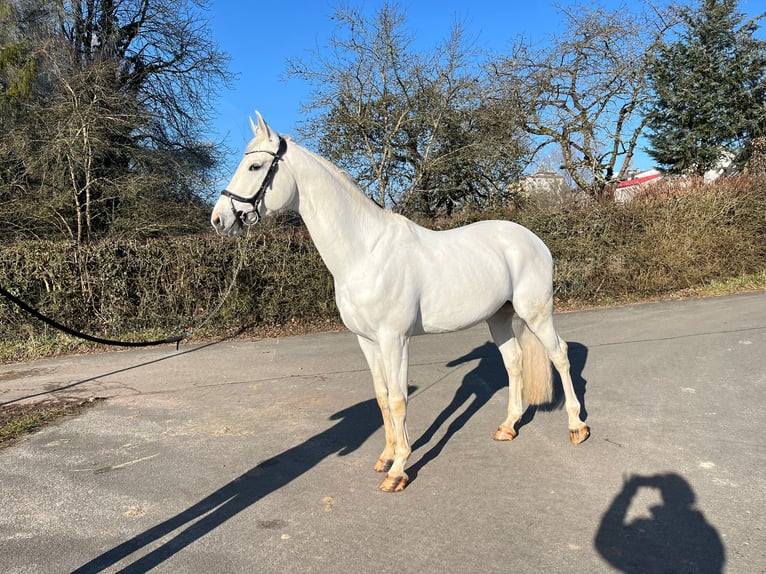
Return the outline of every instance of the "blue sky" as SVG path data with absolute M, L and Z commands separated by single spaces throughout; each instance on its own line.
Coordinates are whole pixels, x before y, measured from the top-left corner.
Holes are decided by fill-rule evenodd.
M 311 89 L 298 79 L 285 80 L 286 62 L 289 58 L 309 58 L 312 51 L 324 45 L 335 30 L 335 25 L 331 17 L 337 1 L 301 0 L 246 3 L 241 0 L 211 0 L 209 16 L 213 36 L 222 50 L 231 56 L 230 71 L 237 75 L 231 90 L 221 91 L 215 112 L 213 140 L 224 141 L 232 153 L 228 164 L 230 172 L 239 163 L 240 155 L 251 135 L 248 118 L 257 109 L 274 129 L 283 134 L 293 133 L 301 118 L 300 109 Z M 404 9 L 406 27 L 425 48 L 430 48 L 446 38 L 455 21 L 462 23 L 470 39 L 483 49 L 497 53 L 508 53 L 513 40 L 522 35 L 533 43 L 544 43 L 553 35 L 561 31 L 562 18 L 555 5 L 574 4 L 565 0 L 474 0 L 470 2 L 454 0 L 402 0 L 394 3 Z M 739 10 L 752 16 L 766 9 L 765 0 L 741 0 Z M 376 12 L 384 2 L 370 0 L 362 2 L 346 2 L 368 14 Z M 643 169 L 651 167 L 651 160 L 640 152 L 633 166 Z M 601 4 L 613 10 L 630 3 L 618 0 L 603 0 Z

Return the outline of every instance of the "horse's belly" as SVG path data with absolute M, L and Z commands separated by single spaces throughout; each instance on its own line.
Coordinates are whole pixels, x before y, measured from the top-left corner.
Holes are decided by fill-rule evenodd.
M 425 289 L 421 297 L 420 314 L 420 327 L 422 333 L 438 333 L 455 331 L 469 328 L 491 317 L 513 296 L 508 281 L 491 281 L 490 278 L 481 277 L 466 281 L 457 281 L 453 278 L 450 282 L 432 285 L 429 289 Z

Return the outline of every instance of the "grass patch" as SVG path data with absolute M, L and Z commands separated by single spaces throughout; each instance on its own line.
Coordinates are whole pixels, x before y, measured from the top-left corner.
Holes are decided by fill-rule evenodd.
M 96 404 L 96 399 L 85 400 L 77 399 L 49 399 L 49 400 L 6 405 L 0 407 L 0 449 L 10 446 L 24 436 L 35 432 L 43 427 L 59 421 L 67 417 L 77 415 Z
M 725 296 L 758 291 L 766 291 L 766 270 L 758 273 L 718 280 L 713 280 L 704 284 L 668 292 L 652 296 L 648 295 L 641 296 L 628 294 L 618 297 L 603 297 L 594 301 L 584 301 L 574 300 L 557 302 L 555 311 L 566 312 L 601 307 L 660 301 L 668 301 L 697 298 Z
M 757 273 L 723 280 L 714 280 L 707 284 L 700 287 L 691 289 L 690 296 L 714 296 L 741 293 L 762 290 L 766 290 L 766 270 Z

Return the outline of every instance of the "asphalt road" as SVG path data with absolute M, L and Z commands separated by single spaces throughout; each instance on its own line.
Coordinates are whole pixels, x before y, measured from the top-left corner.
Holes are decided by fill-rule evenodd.
M 107 397 L 84 414 L 45 429 L 0 453 L 0 573 L 116 572 L 213 573 L 406 572 L 431 573 L 766 572 L 766 352 L 766 292 L 738 296 L 630 306 L 556 315 L 558 330 L 569 343 L 575 383 L 585 407 L 593 436 L 579 447 L 569 444 L 565 413 L 559 406 L 528 411 L 517 439 L 507 444 L 490 440 L 506 409 L 504 370 L 485 326 L 454 334 L 417 338 L 411 349 L 409 432 L 415 446 L 408 470 L 412 482 L 402 494 L 381 494 L 372 466 L 383 446 L 382 428 L 365 363 L 352 334 L 338 333 L 252 342 L 223 342 L 177 350 L 173 347 L 65 358 L 0 367 L 0 404 L 56 396 Z

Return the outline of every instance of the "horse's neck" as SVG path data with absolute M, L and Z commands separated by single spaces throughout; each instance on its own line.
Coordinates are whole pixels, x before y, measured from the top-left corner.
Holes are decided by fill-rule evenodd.
M 367 198 L 351 179 L 327 161 L 301 147 L 301 165 L 296 174 L 296 181 L 300 198 L 298 210 L 320 254 L 331 273 L 337 279 L 357 261 L 362 260 L 371 250 L 386 225 L 392 223 L 392 214 L 380 208 Z

